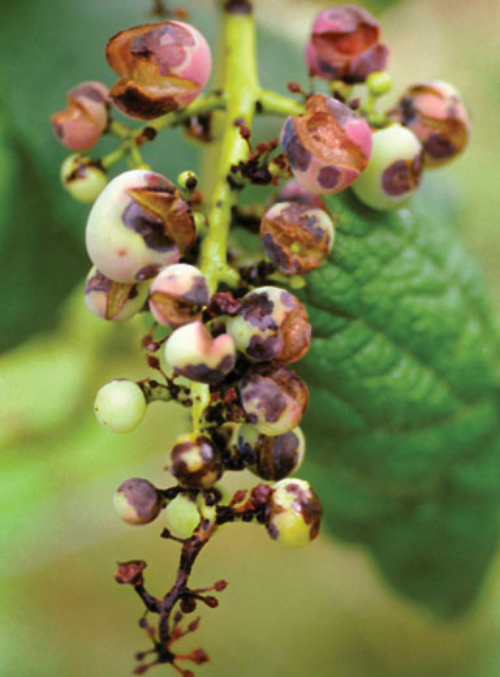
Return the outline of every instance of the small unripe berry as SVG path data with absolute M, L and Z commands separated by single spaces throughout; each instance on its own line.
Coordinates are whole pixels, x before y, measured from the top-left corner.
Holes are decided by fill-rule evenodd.
M 209 303 L 209 291 L 205 276 L 195 266 L 181 263 L 165 267 L 154 280 L 151 287 L 149 299 L 150 310 L 156 320 L 162 325 L 176 328 L 188 323 L 201 319 L 203 307 Z
M 108 181 L 106 172 L 89 158 L 81 155 L 73 154 L 66 158 L 61 167 L 60 176 L 63 186 L 72 197 L 76 200 L 83 203 L 89 203 L 94 202 L 105 187 Z
M 371 94 L 378 97 L 388 93 L 392 87 L 392 79 L 389 73 L 385 71 L 374 71 L 367 77 L 366 84 Z
M 390 113 L 391 117 L 406 126 L 415 134 L 422 144 L 424 149 L 423 159 L 425 168 L 430 169 L 442 166 L 455 158 L 464 151 L 469 139 L 470 131 L 470 124 L 467 110 L 457 90 L 450 84 L 439 81 L 433 81 L 414 85 L 406 90 L 395 109 Z
M 226 375 L 232 371 L 235 365 L 236 355 L 236 348 L 234 338 L 228 334 L 222 334 L 213 338 L 207 328 L 200 322 L 193 322 L 176 329 L 165 344 L 165 359 L 176 375 L 182 376 L 194 381 L 211 384 L 221 382 Z
M 86 281 L 84 298 L 87 307 L 93 314 L 102 319 L 114 321 L 122 321 L 127 320 L 139 312 L 144 306 L 147 300 L 150 285 L 148 281 L 130 284 L 117 282 L 109 279 L 94 267 L 90 271 Z
M 198 96 L 208 81 L 211 71 L 211 51 L 205 39 L 192 25 L 174 21 L 138 26 L 118 33 L 109 40 L 106 51 L 106 57 L 109 64 L 120 78 L 111 90 L 110 95 L 117 108 L 130 117 L 142 119 L 151 119 L 186 106 Z
M 364 203 L 374 209 L 385 210 L 401 207 L 412 197 L 420 184 L 422 173 L 422 146 L 412 131 L 398 124 L 394 124 L 373 133 L 373 152 L 367 168 L 360 177 L 353 185 L 352 189 L 358 198 Z
M 370 157 L 372 145 L 371 130 L 367 122 L 360 117 L 347 106 L 333 98 L 317 94 L 310 98 L 306 104 L 306 114 L 295 117 L 289 117 L 285 123 L 281 136 L 282 147 L 296 179 L 306 190 L 319 194 L 333 194 L 345 189 L 364 171 Z
M 198 177 L 192 170 L 187 170 L 180 173 L 177 178 L 177 183 L 182 189 L 190 191 L 195 189 L 198 184 Z
M 301 547 L 306 545 L 316 538 L 319 532 L 322 514 L 322 508 L 318 496 L 306 481 L 295 479 L 284 479 L 272 486 L 273 490 L 268 503 L 266 515 L 266 526 L 269 536 L 281 544 L 290 547 Z
M 85 151 L 93 147 L 99 140 L 108 125 L 108 88 L 100 82 L 89 81 L 80 84 L 68 92 L 67 99 L 67 106 L 65 110 L 55 113 L 50 117 L 55 136 L 66 148 L 75 152 Z
M 147 405 L 143 390 L 135 383 L 128 380 L 117 379 L 105 384 L 97 393 L 94 405 L 94 409 L 97 419 L 102 426 L 115 433 L 124 433 L 131 432 L 141 423 L 145 416 Z
M 179 437 L 171 451 L 168 469 L 177 480 L 181 486 L 192 489 L 207 489 L 213 486 L 222 475 L 222 465 L 219 453 L 209 438 L 199 433 L 189 433 Z
M 273 367 L 269 366 L 253 372 L 243 378 L 239 385 L 240 400 L 248 421 L 254 425 L 260 433 L 273 436 L 285 434 L 298 426 L 307 407 L 309 396 L 307 386 L 295 373 L 284 367 Z
M 238 431 L 237 450 L 249 470 L 262 479 L 275 481 L 280 480 L 294 473 L 300 466 L 303 460 L 305 452 L 305 440 L 301 429 L 297 427 L 286 433 L 275 436 L 270 436 L 260 433 L 255 426 L 246 424 L 241 426 Z
M 145 479 L 137 478 L 131 478 L 121 484 L 115 493 L 114 498 L 114 507 L 119 517 L 126 523 L 134 526 L 147 524 L 156 519 L 162 509 L 164 501 L 162 496 L 155 486 Z
M 163 176 L 146 170 L 132 170 L 121 174 L 113 179 L 102 192 L 91 209 L 86 228 L 86 245 L 91 260 L 102 273 L 113 280 L 130 283 L 156 276 L 162 267 L 175 263 L 193 245 L 196 236 L 193 218 L 189 207 L 173 184 Z
M 238 349 L 251 359 L 257 361 L 276 361 L 284 364 L 296 362 L 304 356 L 310 347 L 311 327 L 304 307 L 297 298 L 285 290 L 272 286 L 263 286 L 255 289 L 243 297 L 241 309 L 237 316 L 228 318 L 226 325 L 228 333 L 234 337 Z
M 334 241 L 334 229 L 332 219 L 324 210 L 295 202 L 279 202 L 267 211 L 261 223 L 261 229 L 262 245 L 265 253 L 278 269 L 289 275 L 304 274 L 319 267 L 330 252 Z
M 180 494 L 169 502 L 165 510 L 165 516 L 167 525 L 174 535 L 180 538 L 190 538 L 199 524 L 201 518 L 197 502 L 196 500 L 185 494 Z

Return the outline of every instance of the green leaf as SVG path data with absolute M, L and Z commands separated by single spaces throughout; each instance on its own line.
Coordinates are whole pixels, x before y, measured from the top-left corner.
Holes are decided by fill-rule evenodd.
M 498 401 L 498 338 L 484 294 L 483 283 L 473 261 L 459 242 L 440 195 L 426 194 L 409 210 L 381 214 L 363 207 L 351 196 L 329 198 L 329 207 L 337 222 L 338 239 L 328 262 L 309 276 L 303 297 L 307 303 L 313 327 L 312 349 L 299 368 L 311 389 L 311 403 L 306 421 L 312 460 L 308 472 L 323 500 L 326 526 L 340 538 L 368 546 L 384 577 L 406 596 L 429 607 L 436 615 L 451 616 L 465 611 L 476 596 L 498 542 L 500 495 L 500 432 Z

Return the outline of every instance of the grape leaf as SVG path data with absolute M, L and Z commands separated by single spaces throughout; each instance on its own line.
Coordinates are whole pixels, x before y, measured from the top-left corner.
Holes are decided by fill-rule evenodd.
M 302 296 L 307 304 L 313 327 L 312 349 L 298 369 L 311 388 L 311 402 L 306 421 L 311 459 L 308 470 L 324 504 L 326 525 L 338 538 L 367 545 L 385 578 L 403 594 L 431 609 L 436 615 L 448 617 L 465 612 L 477 595 L 498 541 L 500 526 L 500 426 L 498 402 L 498 337 L 478 270 L 463 246 L 442 207 L 436 208 L 425 195 L 409 210 L 381 214 L 363 207 L 349 194 L 328 199 L 328 206 L 337 223 L 338 240 L 327 263 L 310 275 Z

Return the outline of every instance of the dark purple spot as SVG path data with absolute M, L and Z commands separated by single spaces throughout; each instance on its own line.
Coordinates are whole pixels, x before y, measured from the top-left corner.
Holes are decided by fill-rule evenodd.
M 159 498 L 157 490 L 151 483 L 146 480 L 138 478 L 134 478 L 123 482 L 117 490 L 123 493 L 127 501 L 134 509 L 140 517 L 146 518 L 152 516 L 159 504 Z
M 283 150 L 290 163 L 291 167 L 305 173 L 311 163 L 312 155 L 303 147 L 295 130 L 295 126 L 293 118 L 288 118 L 283 129 L 282 144 Z
M 388 195 L 395 196 L 399 196 L 414 189 L 418 183 L 417 176 L 414 174 L 412 162 L 408 161 L 400 160 L 391 164 L 384 172 L 382 176 L 382 185 L 384 190 Z
M 413 98 L 408 96 L 402 99 L 399 105 L 402 117 L 402 123 L 406 126 L 410 126 L 413 121 L 417 116 L 417 111 L 414 105 Z
M 191 365 L 187 365 L 181 369 L 180 368 L 176 369 L 177 373 L 192 380 L 208 384 L 213 384 L 221 382 L 227 373 L 228 373 L 233 369 L 235 361 L 234 356 L 230 355 L 226 355 L 215 369 L 209 367 L 205 364 Z
M 165 235 L 163 221 L 147 211 L 139 204 L 135 201 L 131 201 L 122 214 L 122 222 L 128 228 L 134 231 L 142 237 L 147 247 L 156 251 L 162 252 L 166 252 L 175 247 L 175 243 L 169 236 Z
M 321 74 L 332 80 L 338 79 L 340 73 L 340 69 L 323 58 L 317 54 L 316 65 Z
M 279 335 L 275 335 L 265 338 L 253 335 L 251 339 L 246 351 L 248 356 L 258 361 L 272 361 L 281 351 L 283 347 L 283 340 Z
M 285 396 L 279 387 L 269 378 L 255 375 L 244 378 L 241 382 L 240 387 L 240 393 L 243 406 L 245 409 L 245 404 L 251 408 L 256 408 L 259 412 L 264 414 L 265 420 L 270 423 L 277 421 L 285 410 L 287 401 Z
M 274 308 L 274 303 L 269 298 L 266 292 L 260 293 L 253 293 L 243 300 L 241 315 L 248 323 L 264 331 L 269 330 L 275 330 L 278 328 L 272 316 Z
M 341 174 L 337 168 L 333 166 L 326 166 L 322 167 L 317 176 L 317 180 L 319 184 L 322 188 L 329 189 L 333 189 L 337 184 Z
M 456 147 L 451 140 L 440 134 L 433 134 L 423 143 L 425 151 L 433 158 L 442 159 L 453 156 L 457 151 Z
M 273 540 L 277 540 L 279 536 L 279 531 L 275 524 L 271 522 L 266 525 L 266 528 L 269 535 Z
M 278 268 L 288 274 L 294 274 L 297 270 L 297 262 L 295 262 L 295 267 L 290 260 L 289 252 L 281 247 L 269 232 L 262 237 L 262 245 L 265 253 L 268 257 L 275 265 Z
M 182 299 L 196 305 L 200 306 L 204 306 L 208 304 L 209 298 L 209 292 L 208 287 L 206 281 L 203 277 L 197 277 L 194 281 L 192 287 L 188 291 L 183 294 Z
M 138 282 L 155 277 L 159 272 L 162 266 L 154 264 L 150 264 L 143 267 L 136 273 L 135 278 Z
M 311 233 L 315 240 L 319 243 L 322 241 L 325 235 L 325 230 L 321 227 L 316 225 L 318 221 L 318 217 L 309 214 L 304 214 L 301 218 L 301 224 L 305 227 L 307 231 Z
M 157 96 L 156 92 L 149 93 L 147 88 L 141 89 L 140 86 L 132 81 L 119 81 L 111 91 L 110 96 L 116 104 L 119 109 L 131 115 L 136 116 L 142 119 L 153 119 L 167 113 L 178 109 L 178 102 L 171 96 Z
M 283 289 L 280 296 L 280 300 L 284 307 L 290 309 L 294 309 L 296 305 L 296 301 L 294 296 L 288 292 L 284 290 Z
M 112 283 L 113 282 L 99 271 L 95 271 L 97 272 L 91 278 L 87 280 L 85 288 L 85 295 L 93 292 L 104 292 L 106 293 L 110 291 Z

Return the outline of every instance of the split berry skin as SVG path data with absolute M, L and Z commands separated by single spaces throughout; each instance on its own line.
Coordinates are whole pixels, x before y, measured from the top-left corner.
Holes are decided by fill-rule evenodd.
M 234 369 L 236 358 L 236 348 L 234 338 L 228 334 L 222 334 L 214 338 L 201 322 L 192 322 L 177 329 L 168 339 L 165 346 L 165 358 L 168 365 L 176 375 L 182 376 L 193 381 L 208 384 L 215 384 L 220 382 Z
M 255 370 L 241 380 L 238 387 L 241 403 L 247 419 L 261 433 L 272 436 L 285 434 L 298 426 L 307 408 L 309 396 L 307 386 L 294 372 L 284 367 L 274 366 L 268 366 Z
M 162 23 L 135 27 L 118 33 L 109 40 L 106 51 L 106 57 L 110 65 L 120 78 L 110 91 L 110 96 L 115 106 L 126 115 L 133 118 L 148 120 L 185 107 L 199 95 L 210 78 L 212 61 L 210 49 L 204 37 L 193 26 L 180 22 L 169 21 Z
M 301 466 L 305 453 L 305 438 L 299 427 L 281 435 L 271 436 L 260 433 L 254 425 L 245 424 L 239 427 L 237 435 L 237 452 L 244 462 L 246 467 L 254 474 L 265 480 L 272 481 L 280 480 L 294 473 Z
M 437 168 L 453 160 L 465 150 L 470 136 L 470 124 L 467 110 L 457 90 L 450 84 L 440 81 L 431 81 L 414 85 L 407 89 L 401 98 L 397 106 L 390 114 L 392 118 L 409 128 L 417 137 L 423 145 L 424 151 L 423 157 L 425 169 Z
M 212 442 L 207 436 L 197 433 L 187 433 L 177 439 L 171 451 L 168 469 L 182 487 L 195 490 L 207 489 L 213 486 L 222 475 L 222 464 L 220 455 Z
M 170 531 L 176 536 L 183 539 L 190 538 L 200 523 L 201 517 L 198 505 L 196 500 L 190 496 L 185 494 L 180 494 L 169 502 L 165 510 L 165 520 Z
M 149 481 L 139 478 L 133 478 L 123 482 L 116 491 L 113 500 L 115 509 L 119 517 L 128 524 L 134 526 L 138 526 L 150 523 L 157 518 L 163 507 L 164 501 L 162 495 Z
M 168 266 L 163 269 L 153 281 L 150 292 L 149 305 L 153 317 L 162 325 L 177 328 L 202 318 L 202 309 L 209 304 L 209 291 L 205 276 L 195 266 L 181 263 Z
M 149 288 L 149 282 L 127 284 L 113 281 L 105 276 L 93 266 L 86 280 L 84 296 L 86 307 L 99 318 L 116 322 L 128 320 L 142 310 L 147 300 Z
M 89 81 L 80 84 L 67 93 L 67 108 L 50 116 L 54 133 L 59 142 L 73 152 L 79 152 L 89 150 L 97 144 L 108 125 L 109 91 L 105 85 L 99 82 Z
M 162 267 L 178 262 L 180 256 L 186 252 L 194 243 L 196 235 L 193 217 L 189 207 L 173 184 L 163 176 L 150 171 L 138 169 L 125 172 L 116 177 L 107 185 L 94 204 L 88 218 L 86 230 L 86 245 L 89 256 L 96 267 L 109 278 L 119 282 L 131 283 L 155 277 Z
M 130 432 L 139 426 L 146 414 L 147 402 L 142 389 L 134 382 L 122 379 L 116 379 L 104 385 L 97 393 L 94 405 L 94 411 L 97 419 L 102 426 L 115 433 L 121 434 Z
M 318 536 L 322 514 L 321 504 L 317 495 L 306 481 L 293 478 L 291 479 L 284 479 L 272 486 L 273 491 L 268 502 L 266 517 L 266 528 L 270 537 L 282 545 L 293 548 L 305 546 Z
M 93 203 L 108 183 L 106 172 L 89 158 L 78 154 L 72 154 L 65 159 L 61 166 L 60 178 L 64 188 L 76 201 L 84 203 Z
M 343 190 L 355 181 L 367 166 L 372 151 L 372 134 L 368 123 L 348 107 L 336 99 L 318 94 L 307 100 L 305 114 L 295 117 L 289 117 L 285 123 L 281 136 L 282 146 L 296 180 L 307 190 L 316 194 L 333 194 Z
M 305 308 L 295 296 L 280 288 L 272 286 L 263 286 L 255 289 L 243 297 L 240 312 L 234 317 L 228 318 L 226 325 L 228 333 L 234 337 L 238 349 L 251 360 L 258 362 L 268 362 L 273 361 L 285 364 L 296 362 L 306 354 L 310 347 L 311 329 Z
M 323 209 L 313 208 L 309 205 L 296 202 L 279 202 L 267 211 L 262 221 L 260 230 L 264 252 L 276 267 L 287 275 L 303 274 L 318 268 L 331 251 L 334 241 L 334 229 L 332 219 Z
M 423 167 L 422 152 L 422 145 L 413 132 L 399 124 L 392 124 L 391 126 L 375 131 L 373 135 L 373 152 L 367 168 L 360 177 L 353 185 L 352 189 L 360 201 L 376 210 L 388 210 L 401 207 L 412 197 L 420 185 Z

